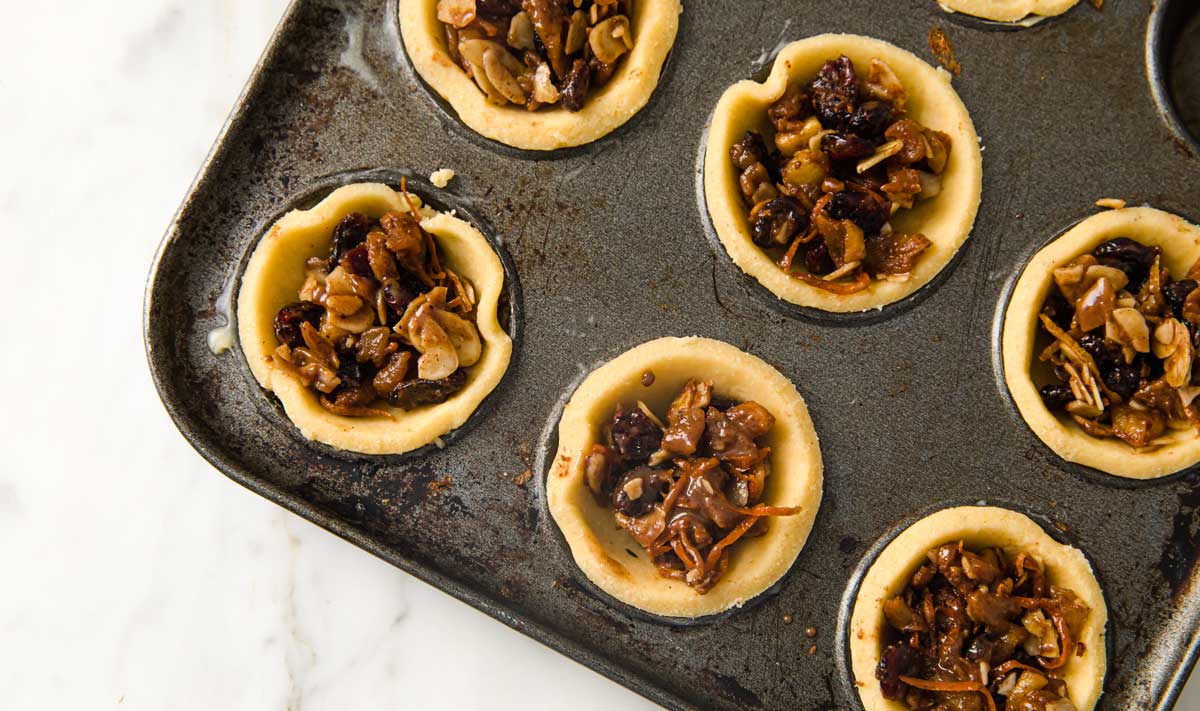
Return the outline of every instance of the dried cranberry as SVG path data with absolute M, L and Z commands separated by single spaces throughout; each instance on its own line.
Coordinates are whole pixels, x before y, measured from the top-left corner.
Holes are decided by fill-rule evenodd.
M 886 699 L 896 700 L 903 699 L 905 691 L 905 686 L 899 677 L 908 674 L 916 660 L 915 655 L 910 648 L 902 644 L 893 644 L 884 651 L 877 666 L 875 675 L 880 684 L 881 690 Z
M 590 88 L 591 78 L 591 71 L 587 62 L 582 59 L 576 59 L 572 65 L 563 81 L 561 93 L 562 105 L 569 111 L 579 111 L 583 106 Z
M 1059 411 L 1064 409 L 1069 403 L 1075 399 L 1073 394 L 1069 386 L 1060 384 L 1050 384 L 1040 388 L 1039 393 L 1046 407 L 1052 411 Z
M 747 131 L 741 140 L 734 144 L 730 150 L 731 159 L 739 170 L 744 170 L 759 162 L 765 163 L 768 159 L 768 153 L 763 138 L 759 133 L 752 131 Z
M 754 243 L 764 247 L 788 245 L 794 236 L 808 227 L 808 214 L 796 199 L 784 195 L 770 200 L 753 211 L 751 218 L 751 230 Z
M 442 403 L 459 390 L 466 384 L 467 377 L 463 369 L 458 369 L 446 378 L 439 380 L 431 380 L 417 379 L 401 382 L 388 396 L 388 400 L 395 406 L 407 410 L 426 405 Z
M 843 191 L 833 194 L 827 209 L 830 217 L 837 220 L 851 219 L 866 235 L 877 234 L 887 222 L 890 217 L 890 201 L 874 191 Z
M 893 121 L 893 113 L 890 107 L 885 103 L 877 101 L 868 101 L 859 106 L 850 119 L 847 125 L 848 130 L 864 138 L 873 139 L 880 137 Z
M 817 275 L 822 275 L 830 273 L 836 268 L 829 254 L 828 248 L 823 238 L 819 237 L 808 244 L 804 257 L 805 265 L 810 274 Z
M 359 276 L 369 277 L 373 275 L 368 258 L 368 250 L 366 245 L 362 244 L 348 251 L 340 262 L 348 271 Z
M 319 305 L 312 302 L 304 301 L 290 304 L 282 308 L 277 314 L 274 320 L 274 331 L 279 342 L 292 348 L 304 345 L 300 327 L 303 322 L 307 321 L 315 327 L 319 327 L 319 322 L 324 309 Z
M 663 434 L 662 429 L 638 408 L 626 413 L 619 409 L 614 416 L 611 428 L 611 434 L 614 446 L 619 455 L 627 461 L 646 461 L 661 445 Z
M 822 138 L 821 147 L 832 161 L 859 161 L 872 155 L 876 149 L 870 141 L 852 133 L 846 134 L 838 134 L 827 134 Z
M 334 228 L 330 254 L 329 266 L 331 270 L 340 264 L 345 254 L 365 241 L 370 228 L 370 223 L 367 217 L 359 213 L 351 213 L 342 219 Z
M 644 466 L 639 466 L 621 476 L 612 491 L 611 502 L 615 511 L 631 517 L 639 518 L 649 513 L 669 488 L 670 481 L 664 471 Z M 639 495 L 634 498 L 630 498 L 630 491 Z
M 1158 247 L 1149 247 L 1127 237 L 1119 237 L 1103 243 L 1094 249 L 1092 253 L 1100 263 L 1119 269 L 1127 275 L 1130 281 L 1128 288 L 1131 292 L 1136 292 L 1148 276 L 1149 271 L 1160 251 Z
M 844 55 L 835 60 L 826 62 L 811 85 L 811 99 L 814 111 L 824 127 L 834 127 L 846 124 L 857 109 L 859 86 L 852 61 Z
M 1163 296 L 1174 315 L 1178 318 L 1183 318 L 1183 306 L 1189 294 L 1200 285 L 1196 280 L 1188 279 L 1174 281 L 1163 287 Z

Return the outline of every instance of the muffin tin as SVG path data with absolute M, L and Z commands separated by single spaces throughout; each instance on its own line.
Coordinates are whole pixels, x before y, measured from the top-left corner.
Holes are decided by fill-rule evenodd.
M 1010 285 L 1035 249 L 1092 210 L 1095 198 L 1118 197 L 1200 220 L 1200 162 L 1177 114 L 1168 116 L 1163 66 L 1186 0 L 1158 4 L 1109 0 L 1101 13 L 1083 3 L 1062 17 L 1014 32 L 941 11 L 933 0 L 848 0 L 828 9 L 762 0 L 694 0 L 685 6 L 679 38 L 652 102 L 629 124 L 591 146 L 544 155 L 522 152 L 482 139 L 460 124 L 412 72 L 399 37 L 396 0 L 297 0 L 289 10 L 158 251 L 146 293 L 145 332 L 150 369 L 167 410 L 192 446 L 229 477 L 628 687 L 670 708 L 861 708 L 847 671 L 845 625 L 858 581 L 875 554 L 904 526 L 933 509 L 981 501 L 1021 510 L 1091 557 L 1108 600 L 1111 667 L 1099 709 L 1170 708 L 1200 648 L 1200 606 L 1191 603 L 1200 521 L 1200 472 L 1139 484 L 1064 464 L 1038 442 L 1010 403 L 998 366 L 998 331 Z M 728 84 L 763 72 L 778 45 L 828 30 L 878 36 L 932 61 L 926 42 L 932 25 L 946 29 L 964 69 L 955 86 L 970 110 L 984 145 L 984 197 L 973 234 L 943 277 L 908 301 L 866 315 L 833 316 L 790 309 L 738 271 L 710 235 L 698 172 L 707 115 Z M 576 383 L 595 365 L 653 337 L 694 334 L 723 339 L 765 359 L 798 384 L 816 424 L 825 463 L 825 497 L 806 548 L 781 584 L 740 610 L 686 624 L 647 616 L 604 597 L 578 572 L 545 507 L 543 479 L 556 445 L 557 414 Z M 436 447 L 401 456 L 361 457 L 305 442 L 251 376 L 237 346 L 220 356 L 209 350 L 208 333 L 228 325 L 234 285 L 255 242 L 286 209 L 310 206 L 338 185 L 367 179 L 397 183 L 401 176 L 433 205 L 463 213 L 499 248 L 510 276 L 508 314 L 516 349 L 509 373 L 469 423 Z M 435 190 L 420 177 L 446 166 L 460 173 L 446 190 Z

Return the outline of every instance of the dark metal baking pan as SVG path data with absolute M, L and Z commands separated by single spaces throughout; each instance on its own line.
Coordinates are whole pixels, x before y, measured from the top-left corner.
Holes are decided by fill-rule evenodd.
M 633 122 L 591 146 L 541 157 L 515 152 L 474 136 L 414 77 L 398 35 L 395 0 L 297 0 L 290 9 L 162 244 L 146 291 L 145 336 L 152 375 L 170 415 L 193 446 L 228 477 L 669 708 L 855 709 L 859 702 L 844 677 L 844 644 L 834 623 L 870 552 L 919 511 L 966 501 L 998 501 L 1032 514 L 1094 561 L 1109 602 L 1112 650 L 1102 709 L 1170 708 L 1200 645 L 1200 607 L 1194 603 L 1200 474 L 1192 472 L 1137 486 L 1066 467 L 1038 442 L 1016 414 L 996 376 L 994 324 L 1010 284 L 1032 249 L 1089 212 L 1098 197 L 1118 197 L 1200 218 L 1200 165 L 1155 100 L 1161 75 L 1148 70 L 1148 3 L 1110 0 L 1101 13 L 1082 3 L 1063 17 L 1014 32 L 945 15 L 932 0 L 812 2 L 761 0 L 693 0 L 686 4 L 678 41 L 654 100 Z M 956 84 L 984 140 L 984 196 L 974 232 L 951 270 L 916 302 L 869 322 L 816 320 L 773 307 L 705 235 L 708 225 L 697 193 L 696 157 L 710 110 L 729 83 L 754 75 L 781 43 L 830 30 L 866 34 L 893 42 L 933 61 L 925 42 L 933 24 L 946 29 L 964 69 Z M 519 354 L 486 408 L 445 447 L 402 457 L 366 457 L 332 452 L 299 439 L 248 375 L 238 351 L 213 355 L 206 336 L 229 318 L 222 293 L 273 218 L 360 174 L 423 176 L 443 166 L 460 173 L 438 202 L 466 210 L 510 256 L 521 287 L 512 291 L 511 326 L 519 331 Z M 795 381 L 810 405 L 825 459 L 825 497 L 809 542 L 782 584 L 751 606 L 715 619 L 682 626 L 639 615 L 594 593 L 574 565 L 545 509 L 541 478 L 554 443 L 556 408 L 583 371 L 639 342 L 668 334 L 699 334 L 726 340 L 766 359 Z M 514 481 L 529 468 L 535 477 L 523 487 Z

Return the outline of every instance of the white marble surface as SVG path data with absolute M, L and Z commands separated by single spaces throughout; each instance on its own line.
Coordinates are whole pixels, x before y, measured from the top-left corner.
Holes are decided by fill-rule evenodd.
M 209 467 L 179 438 L 153 393 L 141 353 L 141 287 L 157 242 L 286 4 L 285 0 L 124 0 L 118 3 L 2 0 L 9 29 L 0 45 L 0 162 L 0 231 L 10 278 L 10 325 L 0 347 L 1 372 L 8 372 L 6 402 L 0 410 L 0 561 L 0 709 L 284 709 L 519 709 L 570 706 L 574 711 L 653 708 L 649 703 L 240 488 Z M 1200 688 L 1192 688 L 1178 708 L 1200 710 Z

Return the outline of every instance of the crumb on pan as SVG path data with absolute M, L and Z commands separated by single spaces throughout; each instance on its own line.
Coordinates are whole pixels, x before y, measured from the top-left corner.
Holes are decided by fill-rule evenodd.
M 433 172 L 430 176 L 430 182 L 436 187 L 440 189 L 445 188 L 457 173 L 453 169 L 443 168 Z
M 1126 207 L 1126 201 L 1118 198 L 1103 198 L 1095 201 L 1095 206 L 1103 208 L 1116 209 L 1121 209 Z
M 928 39 L 929 47 L 940 65 L 957 77 L 961 74 L 962 66 L 955 58 L 953 47 L 946 33 L 940 28 L 932 25 Z

